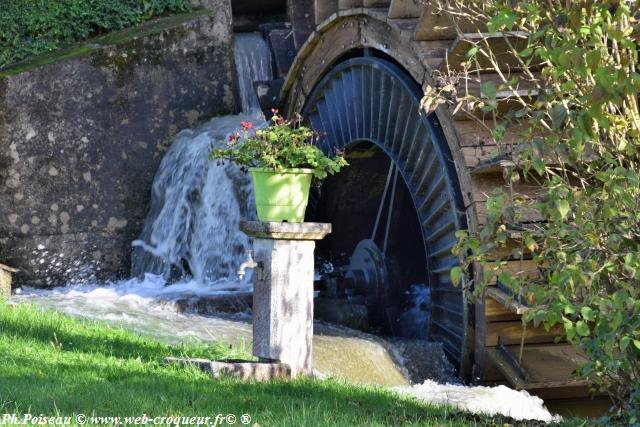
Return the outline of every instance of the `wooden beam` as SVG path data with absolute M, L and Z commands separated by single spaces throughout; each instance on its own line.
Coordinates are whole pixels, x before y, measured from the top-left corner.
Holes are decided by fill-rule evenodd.
M 364 0 L 363 5 L 363 7 L 368 8 L 385 8 L 389 6 L 389 1 L 379 0 Z
M 414 39 L 418 41 L 445 40 L 453 40 L 456 36 L 455 28 L 449 17 L 436 11 L 434 7 L 430 5 L 427 5 L 422 7 L 420 18 L 414 34 Z
M 484 317 L 486 322 L 514 321 L 519 320 L 520 316 L 507 309 L 503 305 L 496 301 L 490 298 L 486 298 L 484 302 Z
M 519 302 L 512 296 L 502 290 L 498 287 L 488 287 L 485 292 L 486 292 L 486 296 L 492 299 L 500 304 L 506 308 L 510 311 L 518 315 L 524 315 L 531 308 Z
M 315 0 L 315 19 L 316 25 L 318 25 L 330 17 L 334 13 L 338 11 L 339 5 L 339 0 Z
M 545 398 L 566 398 L 585 397 L 589 396 L 588 381 L 577 379 L 574 374 L 578 367 L 586 361 L 586 357 L 579 349 L 567 344 L 558 344 L 556 345 L 528 345 L 523 348 L 522 359 L 518 361 L 520 354 L 520 346 L 506 346 L 503 351 L 496 349 L 487 349 L 488 357 L 505 377 L 510 385 L 517 390 L 525 390 Z M 513 366 L 513 361 L 516 361 L 517 366 Z
M 421 15 L 422 9 L 426 7 L 417 0 L 392 0 L 390 6 L 389 10 L 388 17 L 392 19 L 415 18 L 419 18 Z
M 339 0 L 339 10 L 345 10 L 362 7 L 363 5 L 363 0 Z
M 488 49 L 496 55 L 496 60 L 499 65 L 501 70 L 508 71 L 516 70 L 520 68 L 520 63 L 518 59 L 511 51 L 510 45 L 520 52 L 527 45 L 527 33 L 520 31 L 513 31 L 502 33 L 466 33 L 456 39 L 449 51 L 446 63 L 441 67 L 443 71 L 459 71 L 463 69 L 462 64 L 467 61 L 467 55 L 470 49 L 476 44 Z M 481 71 L 486 71 L 490 72 L 494 69 L 487 59 L 478 54 L 477 59 Z
M 551 331 L 547 331 L 542 327 L 533 327 L 533 325 L 528 325 L 524 329 L 522 321 L 511 321 L 507 322 L 491 322 L 487 324 L 485 342 L 485 347 L 494 347 L 501 343 L 505 345 L 520 345 L 524 333 L 525 343 L 526 344 L 554 343 L 557 337 L 560 333 L 560 327 L 553 328 Z
M 506 261 L 506 264 L 499 269 L 498 274 L 504 271 L 508 271 L 515 275 L 521 275 L 525 277 L 532 278 L 537 277 L 539 273 L 536 261 L 529 259 L 525 259 L 521 260 L 512 260 Z M 491 286 L 495 286 L 497 284 L 492 282 Z

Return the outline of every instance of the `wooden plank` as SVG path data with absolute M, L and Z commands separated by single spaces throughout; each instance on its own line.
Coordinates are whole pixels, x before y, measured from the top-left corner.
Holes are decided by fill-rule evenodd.
M 390 6 L 388 16 L 393 19 L 412 18 L 419 18 L 421 15 L 422 9 L 426 7 L 417 0 L 392 0 Z
M 503 271 L 510 271 L 514 275 L 516 275 L 530 278 L 537 277 L 539 274 L 537 264 L 534 260 L 528 259 L 521 260 L 512 260 L 506 261 L 506 264 L 498 270 L 498 275 Z M 494 268 L 489 265 L 482 268 Z M 491 286 L 495 286 L 496 284 L 492 282 Z
M 488 123 L 486 127 L 475 121 L 463 121 L 459 122 L 455 122 L 456 133 L 458 134 L 458 139 L 462 147 L 495 146 L 490 134 L 492 128 Z M 513 126 L 508 128 L 502 145 L 506 148 L 515 145 L 520 138 L 519 135 L 526 130 L 526 126 Z
M 530 310 L 530 307 L 520 303 L 512 296 L 497 287 L 488 287 L 486 290 L 486 296 L 492 300 L 497 302 L 506 308 L 513 313 L 519 315 L 523 315 Z
M 508 193 L 509 187 L 506 185 L 502 176 L 490 175 L 471 175 L 472 181 L 472 185 L 470 198 L 474 203 L 478 220 L 480 224 L 484 224 L 486 220 L 486 202 L 491 194 L 495 191 L 496 188 L 501 188 Z M 542 221 L 542 216 L 539 211 L 532 207 L 518 207 L 519 219 L 514 217 L 514 221 L 526 223 Z M 534 199 L 539 197 L 540 187 L 533 183 L 519 182 L 514 185 L 514 191 L 518 194 Z
M 330 17 L 332 14 L 337 12 L 339 7 L 339 0 L 315 0 L 315 19 L 316 25 L 318 25 Z
M 363 6 L 363 0 L 339 0 L 338 6 L 339 10 L 346 10 L 361 7 Z
M 385 8 L 389 6 L 389 1 L 379 0 L 364 0 L 363 5 L 366 8 Z
M 422 64 L 430 70 L 437 69 L 444 59 L 448 48 L 449 48 L 450 42 L 446 40 L 437 40 L 435 41 L 427 41 L 413 42 L 413 49 L 421 60 Z
M 509 321 L 515 321 L 520 319 L 520 316 L 510 311 L 498 302 L 490 298 L 486 298 L 485 303 L 485 308 L 484 315 L 486 322 Z
M 587 381 L 575 378 L 574 374 L 580 365 L 586 361 L 584 354 L 578 349 L 568 344 L 558 344 L 554 345 L 528 345 L 523 348 L 521 361 L 519 360 L 520 346 L 507 346 L 505 349 L 507 356 L 501 351 L 497 349 L 487 349 L 488 357 L 504 375 L 511 386 L 518 390 L 525 390 L 546 398 L 564 398 L 587 397 L 589 393 Z M 519 369 L 525 373 L 526 377 L 522 377 L 518 369 L 513 366 L 514 361 L 519 365 Z
M 441 40 L 453 40 L 457 37 L 456 26 L 449 17 L 439 11 L 436 6 L 427 1 L 426 5 L 422 6 L 419 24 L 414 35 L 414 39 L 418 41 Z M 457 23 L 458 28 L 464 33 L 486 32 L 486 25 L 472 22 L 465 20 L 459 20 Z
M 348 21 L 341 25 L 333 27 L 333 30 L 320 36 L 319 40 L 314 48 L 313 53 L 306 59 L 301 79 L 302 87 L 305 94 L 309 94 L 321 77 L 344 52 L 350 48 L 354 48 L 360 46 L 360 20 L 354 19 Z
M 414 34 L 414 39 L 418 41 L 445 40 L 453 40 L 456 36 L 456 31 L 454 25 L 448 17 L 443 14 L 438 12 L 434 6 L 429 4 L 423 6 L 417 27 Z
M 474 44 L 478 44 L 485 49 L 488 45 L 489 50 L 495 54 L 496 62 L 500 65 L 501 70 L 510 71 L 518 70 L 521 67 L 519 59 L 510 51 L 509 43 L 518 51 L 525 49 L 527 42 L 527 34 L 520 31 L 514 31 L 506 33 L 467 33 L 460 37 L 456 38 L 449 52 L 446 63 L 442 67 L 443 71 L 453 70 L 458 71 L 463 69 L 462 64 L 467 61 L 467 54 Z M 477 55 L 480 71 L 492 72 L 492 67 L 489 61 L 481 55 Z
M 410 43 L 403 39 L 402 34 L 394 28 L 397 24 L 391 24 L 376 20 L 369 19 L 365 25 L 362 25 L 361 34 L 363 43 L 373 48 L 381 51 L 390 53 L 393 57 L 411 76 L 416 81 L 422 83 L 425 78 L 425 69 L 413 49 Z
M 509 187 L 506 183 L 502 175 L 473 174 L 472 177 L 472 182 L 473 200 L 477 202 L 486 201 L 496 188 L 500 188 L 507 192 L 509 191 Z M 516 194 L 528 197 L 535 201 L 540 195 L 540 186 L 532 182 L 524 182 L 521 180 L 513 185 L 513 189 Z
M 551 396 L 545 399 L 545 405 L 551 413 L 560 414 L 564 417 L 598 418 L 606 415 L 611 406 L 611 401 L 609 397 L 605 396 L 569 398 L 555 398 Z
M 534 73 L 532 78 L 523 73 L 506 70 L 502 76 L 494 72 L 479 74 L 469 74 L 466 79 L 460 81 L 457 87 L 458 93 L 464 95 L 469 94 L 478 97 L 483 96 L 482 89 L 482 84 L 493 83 L 497 90 L 496 96 L 499 100 L 511 94 L 510 90 L 505 88 L 511 87 L 515 92 L 524 97 L 530 97 L 537 94 L 537 84 L 540 84 L 540 73 Z
M 414 18 L 402 18 L 400 19 L 388 19 L 387 22 L 397 28 L 408 40 L 412 40 L 410 36 L 414 33 L 418 20 Z
M 554 343 L 561 330 L 557 327 L 548 332 L 541 326 L 536 328 L 528 324 L 525 330 L 521 321 L 509 321 L 507 322 L 491 322 L 487 324 L 485 342 L 485 347 L 493 347 L 497 346 L 499 342 L 504 345 L 519 345 L 522 339 L 523 331 L 525 336 L 525 344 Z
M 481 175 L 498 174 L 502 175 L 505 169 L 514 169 L 516 165 L 513 160 L 508 159 L 501 157 L 497 157 L 481 163 L 471 169 L 470 173 L 473 175 Z

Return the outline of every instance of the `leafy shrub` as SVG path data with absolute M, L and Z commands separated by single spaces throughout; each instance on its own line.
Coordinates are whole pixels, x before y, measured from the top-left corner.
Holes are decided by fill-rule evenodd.
M 190 0 L 2 0 L 0 11 L 0 68 L 34 55 L 58 49 L 93 36 L 129 27 L 159 15 L 190 10 Z
M 451 72 L 439 75 L 439 87 L 429 88 L 422 104 L 430 110 L 443 103 L 464 112 L 491 131 L 492 143 L 502 147 L 503 153 L 521 166 L 505 172 L 507 191 L 499 190 L 488 199 L 486 224 L 476 233 L 460 232 L 457 252 L 466 266 L 474 265 L 484 270 L 472 279 L 477 297 L 481 296 L 487 283 L 499 281 L 516 297 L 532 306 L 524 320 L 550 328 L 560 324 L 568 341 L 584 349 L 588 359 L 579 373 L 598 388 L 608 391 L 615 405 L 614 416 L 626 423 L 640 424 L 640 127 L 638 53 L 640 1 L 567 2 L 563 1 L 438 0 L 441 11 L 451 17 L 462 34 L 461 26 L 475 25 L 480 33 L 503 36 L 507 54 L 494 51 L 488 37 L 473 38 L 463 73 Z M 506 251 L 510 229 L 522 223 L 524 211 L 536 212 L 541 220 L 522 229 L 520 243 L 508 256 L 521 260 L 526 250 L 534 259 L 539 275 L 533 278 L 525 272 L 513 273 L 504 268 L 507 258 L 496 255 Z M 483 79 L 480 94 L 465 90 L 467 80 L 478 80 L 480 70 L 498 72 L 498 83 Z M 518 191 L 521 182 L 540 185 L 537 196 Z M 505 142 L 505 133 L 518 136 L 515 144 Z M 517 73 L 504 71 L 507 56 Z M 451 278 L 459 281 L 465 276 L 456 268 Z M 498 107 L 508 99 L 512 107 L 508 112 Z M 510 30 L 524 31 L 506 37 Z
M 241 166 L 248 167 L 257 167 L 275 170 L 298 168 L 306 168 L 313 169 L 315 178 L 322 179 L 329 174 L 337 173 L 347 163 L 343 156 L 339 154 L 334 158 L 327 157 L 314 143 L 315 134 L 310 128 L 301 125 L 301 117 L 291 121 L 287 121 L 277 114 L 277 110 L 274 110 L 274 115 L 269 126 L 255 130 L 252 122 L 242 122 L 242 131 L 231 135 L 228 142 L 229 148 L 217 149 L 210 153 L 210 159 L 224 159 L 232 161 Z

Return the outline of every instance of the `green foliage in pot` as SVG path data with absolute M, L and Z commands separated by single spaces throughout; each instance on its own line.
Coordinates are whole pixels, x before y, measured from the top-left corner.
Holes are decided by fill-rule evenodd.
M 273 110 L 274 115 L 269 125 L 260 129 L 255 129 L 253 122 L 241 122 L 242 129 L 230 136 L 227 148 L 215 149 L 210 154 L 210 159 L 223 159 L 232 161 L 240 166 L 270 169 L 274 171 L 299 168 L 312 169 L 315 179 L 322 179 L 329 175 L 336 173 L 344 166 L 348 164 L 341 153 L 337 153 L 335 157 L 326 156 L 314 143 L 317 139 L 317 134 L 307 127 L 301 125 L 302 118 L 298 116 L 293 120 L 288 121 L 278 114 L 278 110 Z

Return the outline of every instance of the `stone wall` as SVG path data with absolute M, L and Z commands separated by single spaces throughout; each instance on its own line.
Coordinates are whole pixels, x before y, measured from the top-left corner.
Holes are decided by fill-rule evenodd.
M 229 0 L 207 0 L 199 2 L 206 7 L 193 13 L 160 19 L 129 30 L 103 37 L 65 51 L 37 58 L 29 63 L 0 71 L 0 262 L 19 268 L 15 281 L 20 285 L 53 286 L 73 281 L 117 279 L 129 275 L 131 243 L 138 235 L 149 207 L 151 182 L 164 152 L 177 132 L 213 116 L 235 112 L 232 20 Z

